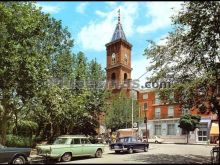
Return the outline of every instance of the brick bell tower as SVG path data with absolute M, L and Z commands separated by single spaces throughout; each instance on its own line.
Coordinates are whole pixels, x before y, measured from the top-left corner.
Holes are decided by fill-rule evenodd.
M 107 56 L 107 65 L 106 69 L 107 75 L 108 89 L 112 91 L 112 93 L 118 93 L 123 90 L 126 92 L 127 96 L 130 96 L 130 92 L 131 72 L 132 71 L 131 64 L 131 52 L 132 46 L 126 39 L 125 34 L 122 28 L 122 26 L 120 20 L 120 10 L 119 8 L 118 15 L 118 22 L 115 29 L 111 42 L 108 43 L 104 46 L 106 46 Z

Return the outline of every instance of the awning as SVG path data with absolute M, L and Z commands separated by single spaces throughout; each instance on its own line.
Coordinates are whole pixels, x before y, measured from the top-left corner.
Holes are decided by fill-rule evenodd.
M 218 136 L 219 134 L 219 127 L 218 123 L 212 123 L 211 130 L 210 131 L 210 135 L 213 136 Z

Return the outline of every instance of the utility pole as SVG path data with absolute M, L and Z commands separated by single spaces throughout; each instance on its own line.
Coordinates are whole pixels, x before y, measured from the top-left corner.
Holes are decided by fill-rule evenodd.
M 145 115 L 144 122 L 146 125 L 146 141 L 148 144 L 148 135 L 147 122 L 147 116 L 145 111 Z

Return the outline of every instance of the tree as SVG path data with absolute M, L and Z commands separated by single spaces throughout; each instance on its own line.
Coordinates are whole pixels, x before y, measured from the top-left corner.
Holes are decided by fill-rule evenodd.
M 184 2 L 182 9 L 176 15 L 171 18 L 174 25 L 174 31 L 169 33 L 168 37 L 166 37 L 166 43 L 163 45 L 159 45 L 150 40 L 150 47 L 145 49 L 145 55 L 152 61 L 152 65 L 147 69 L 154 72 L 151 78 L 152 81 L 167 81 L 173 83 L 171 90 L 166 90 L 166 95 L 170 95 L 170 91 L 175 93 L 174 100 L 182 105 L 182 108 L 195 109 L 199 109 L 201 113 L 207 113 L 212 112 L 217 114 L 219 121 L 220 109 L 220 104 L 217 100 L 217 96 L 216 83 L 218 75 L 216 64 L 217 60 L 220 60 L 219 48 L 220 42 L 220 31 L 219 26 L 220 14 L 220 2 L 214 1 L 207 2 Z
M 108 129 L 109 127 L 112 131 L 116 131 L 118 129 L 127 128 L 132 127 L 132 122 L 131 124 L 132 118 L 131 120 L 132 108 L 132 99 L 127 97 L 124 92 L 120 92 L 119 94 L 113 95 L 112 96 L 110 103 L 109 109 L 106 111 L 105 120 L 105 122 Z M 133 99 L 134 109 L 134 122 L 138 122 L 139 118 L 138 119 L 139 110 L 138 103 L 134 100 Z
M 198 129 L 198 127 L 201 117 L 197 115 L 185 114 L 187 115 L 182 116 L 179 121 L 179 125 L 178 127 L 182 128 L 185 132 L 186 130 L 187 140 L 187 145 L 188 143 L 188 138 L 190 131 L 194 131 L 197 127 Z
M 1 39 L 0 44 L 0 84 L 1 98 L 0 102 L 1 106 L 0 121 L 1 143 L 5 144 L 6 137 L 9 121 L 13 121 L 17 122 L 18 114 L 22 111 L 24 106 L 42 91 L 43 87 L 47 84 L 50 77 L 50 71 L 52 67 L 54 56 L 70 49 L 73 42 L 70 38 L 70 34 L 66 29 L 62 29 L 61 22 L 54 19 L 47 14 L 42 13 L 40 9 L 37 9 L 33 2 L 0 2 L 0 35 Z

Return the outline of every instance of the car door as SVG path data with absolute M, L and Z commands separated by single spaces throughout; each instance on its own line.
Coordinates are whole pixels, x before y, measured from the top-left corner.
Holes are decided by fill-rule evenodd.
M 88 138 L 83 138 L 81 139 L 82 145 L 82 150 L 84 151 L 82 151 L 84 155 L 91 155 L 95 154 L 96 146 L 96 144 L 91 144 Z
M 71 150 L 73 157 L 75 156 L 79 156 L 83 155 L 83 148 L 81 143 L 81 139 L 79 138 L 73 138 L 71 142 Z
M 2 147 L 1 149 L 0 147 L 0 163 L 10 162 L 8 161 L 10 161 L 12 156 L 14 153 L 12 150 L 12 149 L 6 147 Z

